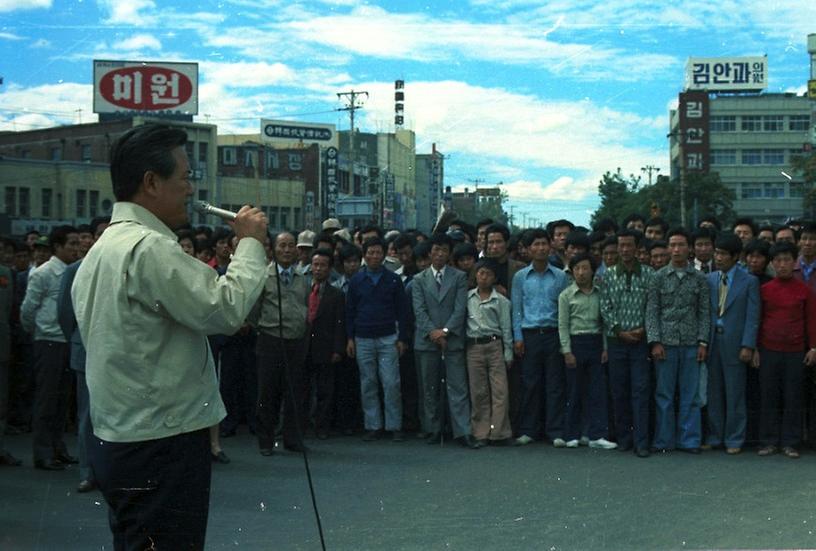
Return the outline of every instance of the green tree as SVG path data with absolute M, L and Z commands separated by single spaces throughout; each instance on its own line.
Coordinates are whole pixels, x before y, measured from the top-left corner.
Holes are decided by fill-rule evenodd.
M 611 218 L 619 222 L 628 215 L 634 212 L 649 212 L 640 210 L 638 203 L 638 194 L 640 190 L 640 178 L 633 175 L 625 178 L 619 167 L 614 173 L 606 172 L 600 181 L 598 190 L 601 201 L 599 208 L 592 214 L 591 221 L 593 225 L 604 218 Z
M 812 219 L 816 218 L 816 152 L 809 155 L 795 156 L 791 158 L 791 165 L 794 172 L 802 176 L 804 181 L 803 206 L 803 211 Z

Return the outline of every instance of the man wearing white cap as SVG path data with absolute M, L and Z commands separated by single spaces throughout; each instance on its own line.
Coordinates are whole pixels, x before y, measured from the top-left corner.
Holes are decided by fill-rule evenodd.
M 296 268 L 299 272 L 305 275 L 311 273 L 311 255 L 313 250 L 315 235 L 314 231 L 304 230 L 298 234 L 297 245 L 296 245 L 298 252 L 298 260 Z

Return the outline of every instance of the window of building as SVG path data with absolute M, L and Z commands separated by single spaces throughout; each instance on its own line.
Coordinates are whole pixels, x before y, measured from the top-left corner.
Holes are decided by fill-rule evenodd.
M 363 149 L 367 149 L 367 142 L 364 140 L 362 140 L 359 145 L 361 150 Z
M 190 164 L 193 164 L 194 158 L 194 142 L 188 141 L 185 144 L 185 150 Z
M 806 155 L 806 153 L 801 149 L 792 149 L 788 151 L 789 157 L 789 159 L 793 159 L 795 157 L 801 157 Z
M 198 159 L 199 163 L 204 164 L 208 161 L 208 146 L 209 146 L 208 142 L 199 142 L 198 147 L 198 154 L 199 152 Z
M 746 149 L 742 151 L 742 164 L 749 165 L 757 165 L 762 164 L 762 155 L 763 153 L 761 149 Z
M 244 166 L 247 167 L 252 167 L 254 166 L 253 155 L 252 151 L 248 149 L 244 151 Z
M 52 189 L 48 188 L 43 188 L 41 191 L 41 216 L 44 218 L 51 218 Z
M 99 190 L 91 190 L 89 193 L 89 217 L 92 218 L 96 217 L 98 213 L 99 195 Z
M 60 147 L 52 147 L 50 151 L 50 157 L 52 161 L 60 161 L 62 158 L 62 148 Z
M 761 184 L 742 184 L 741 195 L 741 199 L 752 199 L 761 198 L 763 193 L 763 189 Z
M 763 152 L 763 164 L 775 165 L 779 165 L 784 164 L 785 150 L 783 149 L 764 149 Z
M 789 118 L 789 123 L 788 130 L 793 131 L 808 131 L 810 124 L 810 115 L 791 115 Z
M 30 217 L 30 189 L 27 187 L 19 187 L 19 195 L 18 199 L 19 203 L 19 217 Z
M 741 116 L 741 130 L 745 132 L 757 132 L 762 130 L 762 116 L 746 116 Z
M 779 132 L 783 131 L 784 127 L 784 116 L 780 115 L 767 115 L 763 117 L 763 130 L 766 132 Z
M 237 161 L 235 148 L 231 147 L 224 147 L 222 150 L 222 157 L 223 155 L 222 161 L 224 165 L 233 166 L 237 164 Z
M 29 159 L 31 156 L 31 151 L 26 149 L 21 151 L 21 155 L 20 155 L 22 159 Z
M 732 132 L 736 131 L 736 116 L 712 116 L 709 123 L 711 132 Z
M 804 183 L 798 182 L 790 182 L 789 185 L 789 197 L 794 198 L 800 198 L 804 197 Z
M 85 218 L 86 206 L 87 194 L 86 190 L 77 189 L 76 192 L 76 217 L 81 218 Z
M 286 207 L 280 207 L 280 227 L 284 229 L 288 228 L 289 218 L 289 214 L 290 208 Z
M 766 183 L 763 185 L 765 198 L 772 198 L 776 199 L 780 198 L 784 198 L 785 194 L 785 183 L 777 183 Z
M 81 160 L 84 162 L 90 162 L 92 159 L 91 148 L 91 144 L 83 144 L 81 147 Z
M 301 209 L 299 208 L 295 208 L 293 209 L 294 213 L 293 226 L 297 228 L 303 227 L 303 223 L 301 217 Z
M 104 199 L 101 205 L 103 214 L 109 215 L 111 211 L 112 207 L 112 202 L 108 199 Z
M 12 186 L 6 186 L 5 189 L 5 211 L 8 215 L 12 216 L 16 216 L 17 212 L 17 188 Z
M 277 221 L 278 207 L 273 206 L 268 208 L 268 212 L 267 216 L 268 220 L 268 224 L 270 228 L 276 229 L 278 228 Z
M 737 162 L 737 157 L 736 150 L 730 149 L 711 149 L 711 165 L 735 165 Z

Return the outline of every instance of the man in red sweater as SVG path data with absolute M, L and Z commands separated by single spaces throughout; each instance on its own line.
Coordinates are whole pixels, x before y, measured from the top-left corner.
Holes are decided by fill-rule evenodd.
M 802 413 L 805 366 L 816 365 L 816 308 L 816 297 L 808 285 L 792 275 L 797 261 L 797 250 L 793 244 L 782 242 L 772 246 L 770 253 L 776 277 L 761 287 L 762 314 L 759 335 L 759 350 L 754 354 L 753 366 L 759 368 L 761 401 L 760 432 L 761 447 L 758 454 L 764 456 L 775 454 L 779 446 L 787 457 L 799 458 L 797 449 L 802 435 Z

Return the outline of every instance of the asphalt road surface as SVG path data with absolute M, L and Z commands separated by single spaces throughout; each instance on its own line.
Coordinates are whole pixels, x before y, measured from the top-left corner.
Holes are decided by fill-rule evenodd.
M 643 459 L 617 451 L 556 449 L 538 442 L 522 448 L 465 449 L 454 443 L 439 448 L 411 438 L 401 444 L 385 440 L 365 444 L 358 436 L 306 441 L 327 549 L 369 550 L 612 549 L 655 549 L 816 548 L 816 453 L 807 452 L 797 461 L 779 455 L 760 459 L 751 449 L 732 457 L 722 452 L 705 452 L 698 457 L 676 452 Z M 271 458 L 259 455 L 254 437 L 243 433 L 222 442 L 233 463 L 214 466 L 207 548 L 259 550 L 321 549 L 301 455 L 282 450 Z M 78 494 L 76 465 L 62 472 L 35 471 L 31 465 L 30 435 L 7 437 L 8 448 L 25 463 L 23 467 L 0 467 L 0 550 L 112 550 L 106 506 L 99 493 Z

